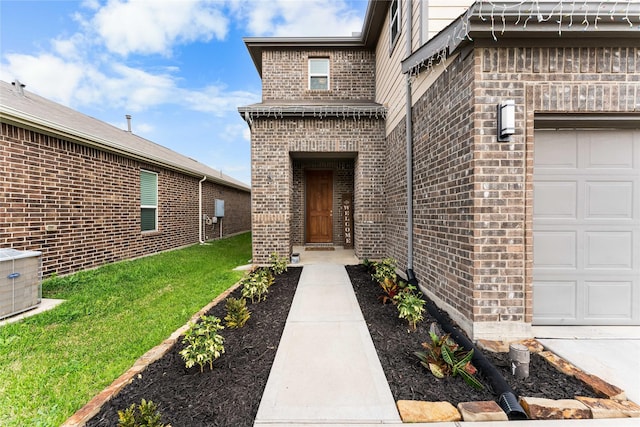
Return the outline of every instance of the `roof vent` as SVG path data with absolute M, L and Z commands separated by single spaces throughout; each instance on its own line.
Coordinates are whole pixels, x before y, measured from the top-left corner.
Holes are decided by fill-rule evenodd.
M 130 134 L 132 132 L 131 119 L 131 115 L 127 114 L 125 117 L 127 121 L 127 130 Z
M 12 84 L 14 86 L 16 93 L 17 93 L 22 96 L 24 96 L 24 88 L 26 85 L 21 83 L 20 81 L 16 79 Z

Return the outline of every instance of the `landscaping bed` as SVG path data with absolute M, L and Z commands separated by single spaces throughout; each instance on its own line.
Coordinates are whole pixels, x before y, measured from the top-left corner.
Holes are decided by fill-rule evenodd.
M 175 426 L 249 426 L 253 424 L 275 355 L 302 269 L 290 267 L 287 272 L 277 276 L 270 288 L 265 301 L 247 305 L 252 315 L 244 327 L 237 329 L 226 328 L 220 332 L 224 337 L 225 353 L 213 363 L 212 371 L 206 364 L 202 373 L 197 365 L 188 369 L 179 353 L 184 347 L 180 341 L 161 358 L 152 364 L 128 385 L 102 407 L 101 411 L 88 422 L 86 426 L 114 426 L 118 424 L 118 410 L 124 410 L 132 404 L 139 404 L 143 398 L 158 405 L 158 410 L 162 415 L 162 422 Z M 221 319 L 225 317 L 225 303 L 218 303 L 207 314 Z M 229 297 L 240 298 L 241 288 L 237 288 Z
M 422 350 L 421 343 L 429 340 L 429 328 L 434 319 L 425 311 L 423 320 L 417 324 L 417 331 L 408 332 L 407 321 L 398 318 L 397 308 L 391 303 L 381 304 L 378 299 L 382 292 L 380 286 L 372 280 L 370 274 L 364 266 L 346 266 L 356 295 L 395 400 L 447 401 L 455 406 L 461 402 L 494 400 L 498 398 L 491 391 L 486 380 L 479 372 L 477 377 L 485 386 L 485 390 L 476 390 L 463 381 L 461 377 L 450 376 L 440 379 L 436 378 L 422 365 L 413 352 Z M 504 353 L 492 353 L 485 350 L 484 355 L 497 366 L 517 395 L 555 399 L 573 399 L 576 395 L 592 397 L 597 397 L 585 384 L 575 378 L 562 374 L 537 354 L 531 354 L 530 376 L 523 380 L 518 380 L 511 375 L 508 355 Z
M 162 416 L 162 421 L 175 426 L 252 426 L 255 418 L 302 269 L 291 268 L 277 277 L 265 301 L 248 305 L 252 317 L 242 329 L 223 329 L 225 353 L 213 363 L 213 371 L 206 364 L 202 373 L 197 365 L 187 369 L 179 353 L 184 347 L 181 340 L 162 357 L 152 364 L 102 407 L 101 411 L 88 422 L 86 426 L 113 426 L 118 424 L 118 411 L 145 400 L 154 402 Z M 378 300 L 382 289 L 373 281 L 365 266 L 348 266 L 347 271 L 351 279 L 359 303 L 395 400 L 446 401 L 456 405 L 461 402 L 496 400 L 481 372 L 476 375 L 485 386 L 485 390 L 477 390 L 471 387 L 458 376 L 439 379 L 421 365 L 414 352 L 421 350 L 421 342 L 428 340 L 430 324 L 435 320 L 426 312 L 416 331 L 408 332 L 407 321 L 398 318 L 397 307 L 391 303 L 383 304 Z M 576 395 L 597 397 L 582 381 L 561 373 L 535 353 L 531 355 L 531 374 L 526 380 L 517 380 L 510 374 L 510 365 L 505 354 L 494 354 L 485 350 L 485 355 L 499 368 L 515 392 L 520 395 L 556 399 L 573 399 Z M 225 318 L 225 303 L 219 303 L 206 314 L 221 318 Z M 240 298 L 241 288 L 237 288 L 229 297 Z

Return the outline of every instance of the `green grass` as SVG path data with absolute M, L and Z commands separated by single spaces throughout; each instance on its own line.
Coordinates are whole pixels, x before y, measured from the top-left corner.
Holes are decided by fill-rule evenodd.
M 52 310 L 16 323 L 0 327 L 0 426 L 58 426 L 130 367 L 144 353 L 165 339 L 207 303 L 239 280 L 243 273 L 231 271 L 234 267 L 247 263 L 251 256 L 251 236 L 247 233 L 204 246 L 197 245 L 136 260 L 122 262 L 60 278 L 51 278 L 43 283 L 43 297 L 66 299 L 63 304 Z

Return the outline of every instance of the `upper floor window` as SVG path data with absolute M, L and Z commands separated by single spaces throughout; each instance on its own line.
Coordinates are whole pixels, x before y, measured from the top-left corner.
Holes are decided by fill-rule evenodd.
M 421 45 L 426 43 L 429 38 L 429 25 L 428 27 L 429 19 L 429 0 L 421 0 L 420 5 L 420 39 Z
M 140 173 L 140 194 L 141 216 L 141 231 L 157 231 L 158 178 L 158 173 L 141 170 Z
M 392 50 L 400 34 L 401 30 L 401 4 L 400 0 L 392 0 L 391 5 L 389 10 L 390 34 L 390 50 Z
M 309 90 L 329 90 L 329 58 L 314 58 L 309 60 Z

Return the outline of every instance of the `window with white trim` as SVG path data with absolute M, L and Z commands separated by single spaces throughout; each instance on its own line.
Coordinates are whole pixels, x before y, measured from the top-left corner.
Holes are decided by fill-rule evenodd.
M 140 173 L 140 197 L 141 219 L 141 231 L 156 231 L 157 227 L 158 183 L 158 173 L 141 170 Z
M 401 30 L 401 0 L 392 0 L 389 11 L 390 33 L 390 51 L 393 49 L 399 37 Z
M 329 58 L 310 58 L 308 63 L 309 79 L 309 90 L 329 90 Z
M 429 30 L 428 26 L 429 20 L 429 0 L 420 0 L 420 35 L 421 45 L 425 44 L 429 39 Z

